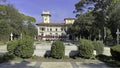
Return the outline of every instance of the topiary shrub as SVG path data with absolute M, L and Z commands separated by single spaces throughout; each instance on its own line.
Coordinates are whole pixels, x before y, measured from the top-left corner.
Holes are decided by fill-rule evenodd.
M 95 51 L 96 49 L 96 54 L 99 55 L 103 54 L 104 48 L 104 43 L 101 41 L 93 41 L 94 49 Z
M 18 40 L 15 40 L 8 42 L 7 47 L 8 52 L 12 54 L 14 54 L 14 52 L 16 48 L 18 45 Z
M 19 40 L 18 45 L 18 46 L 15 50 L 15 55 L 22 58 L 28 58 L 32 57 L 32 56 L 34 52 L 33 42 L 32 38 L 31 38 L 27 36 L 28 37 L 25 37 Z
M 63 43 L 64 42 L 58 41 L 55 42 L 54 41 L 51 47 L 51 55 L 53 58 L 60 59 L 64 57 L 65 53 L 65 47 Z
M 91 58 L 93 56 L 93 52 L 94 48 L 91 41 L 90 40 L 82 39 L 79 41 L 78 52 L 79 50 L 78 56 L 82 57 L 83 58 Z
M 110 51 L 113 58 L 116 60 L 120 61 L 120 45 L 115 46 L 111 47 Z

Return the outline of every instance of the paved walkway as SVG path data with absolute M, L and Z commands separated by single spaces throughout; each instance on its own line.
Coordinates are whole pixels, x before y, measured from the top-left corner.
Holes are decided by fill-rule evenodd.
M 97 63 L 93 63 L 83 62 L 34 62 L 22 61 L 20 62 L 7 62 L 0 64 L 0 68 L 111 68 L 107 66 L 105 64 L 101 62 Z
M 7 45 L 0 45 L 0 56 L 7 52 Z

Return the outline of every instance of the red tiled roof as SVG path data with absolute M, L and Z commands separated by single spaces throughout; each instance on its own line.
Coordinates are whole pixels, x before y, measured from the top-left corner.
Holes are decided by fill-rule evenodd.
M 44 26 L 66 26 L 66 24 L 64 23 L 40 23 L 35 25 Z

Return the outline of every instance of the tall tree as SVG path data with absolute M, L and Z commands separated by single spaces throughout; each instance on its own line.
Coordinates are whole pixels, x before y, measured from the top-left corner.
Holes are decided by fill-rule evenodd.
M 28 33 L 29 37 L 31 33 L 33 35 L 34 32 L 34 35 L 36 30 L 34 25 L 33 24 L 29 24 L 35 22 L 36 21 L 35 18 L 34 18 L 30 16 L 25 15 L 21 13 L 16 9 L 15 9 L 13 5 L 9 4 L 5 5 L 3 4 L 1 5 L 0 6 L 0 21 L 2 21 L 4 23 L 9 26 L 8 29 L 10 31 L 4 30 L 2 34 L 1 32 L 0 35 L 1 39 L 2 37 L 3 36 L 5 35 L 6 39 L 7 39 L 9 35 L 6 35 L 12 33 L 13 33 L 15 38 L 21 37 L 20 36 L 20 34 L 23 33 L 25 34 L 24 30 L 25 31 L 24 29 L 27 28 L 28 31 L 26 31 L 26 33 L 29 32 Z M 6 26 L 2 25 L 2 23 L 1 22 L 0 24 L 1 28 Z M 4 34 L 3 33 L 5 33 L 7 34 L 2 35 Z M 8 31 L 10 33 L 7 33 Z M 26 24 L 27 21 L 27 26 Z M 7 25 L 6 27 L 7 30 Z M 31 29 L 32 31 L 30 31 Z M 33 33 L 31 32 L 33 31 Z
M 120 1 L 120 0 L 80 0 L 79 2 L 75 4 L 75 9 L 77 10 L 73 11 L 78 15 L 82 13 L 84 14 L 85 12 L 89 12 L 86 10 L 91 10 L 92 11 L 92 15 L 93 15 L 95 19 L 94 18 L 94 23 L 92 23 L 92 27 L 91 32 L 92 30 L 91 34 L 92 32 L 93 36 L 98 33 L 99 33 L 99 30 L 102 35 L 102 39 L 104 34 L 104 29 L 102 28 L 106 27 L 111 29 L 111 32 L 114 37 L 117 36 L 115 34 L 116 28 L 120 27 L 117 25 L 120 25 L 116 23 L 116 22 L 120 23 L 118 22 L 119 18 L 119 17 L 118 11 L 120 10 L 115 8 L 119 7 Z M 113 28 L 112 26 L 113 24 L 114 26 Z M 113 9 L 112 10 L 112 11 L 109 10 Z M 118 16 L 115 15 L 117 15 L 118 13 Z M 110 25 L 111 22 L 111 26 Z M 96 31 L 97 29 L 97 33 Z M 113 17 L 115 18 L 112 18 Z
M 8 23 L 4 20 L 0 20 L 0 41 L 4 42 L 5 44 L 7 40 L 8 42 L 9 38 L 9 32 L 10 32 Z

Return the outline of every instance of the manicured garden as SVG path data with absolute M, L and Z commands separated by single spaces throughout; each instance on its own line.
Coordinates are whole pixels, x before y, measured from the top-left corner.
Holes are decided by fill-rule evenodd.
M 65 55 L 65 46 L 62 41 L 54 41 L 51 46 L 51 55 L 47 57 L 43 57 L 33 56 L 34 50 L 33 41 L 31 37 L 24 37 L 24 38 L 17 40 L 15 40 L 8 42 L 7 47 L 8 53 L 7 53 L 0 57 L 0 63 L 11 60 L 16 60 L 16 58 L 20 58 L 24 60 L 25 59 L 31 61 L 49 61 L 53 62 L 51 61 L 60 62 L 58 61 L 63 62 L 69 62 L 73 61 L 78 62 L 82 62 L 86 61 L 86 60 L 90 62 L 91 61 L 96 61 L 96 59 L 97 59 L 104 62 L 108 65 L 113 67 L 120 66 L 120 60 L 119 56 L 120 50 L 120 45 L 118 45 L 111 47 L 111 51 L 110 51 L 112 56 L 107 56 L 103 55 L 104 47 L 104 43 L 101 41 L 95 41 L 97 40 L 93 41 L 84 39 L 82 39 L 79 41 L 78 42 L 78 54 L 72 57 L 66 56 Z M 95 51 L 96 51 L 96 54 L 92 53 Z

